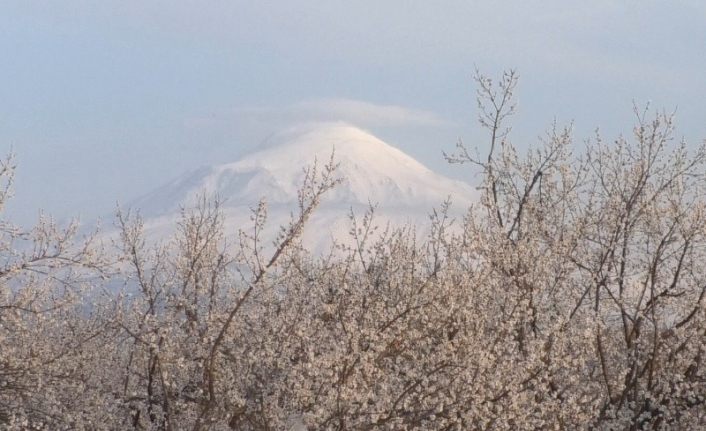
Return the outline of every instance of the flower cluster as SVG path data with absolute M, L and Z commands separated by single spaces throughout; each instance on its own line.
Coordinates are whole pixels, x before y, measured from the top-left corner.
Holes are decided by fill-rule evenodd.
M 452 220 L 444 204 L 432 216 L 426 237 L 413 227 L 378 227 L 373 209 L 361 217 L 351 213 L 351 241 L 333 246 L 329 255 L 311 255 L 300 243 L 301 232 L 324 194 L 338 183 L 335 162 L 308 169 L 291 222 L 280 230 L 274 245 L 263 241 L 268 209 L 263 201 L 253 209 L 252 224 L 233 236 L 224 231 L 218 203 L 204 200 L 198 208 L 184 212 L 172 241 L 158 246 L 145 242 L 139 217 L 118 213 L 121 234 L 117 256 L 97 247 L 94 236 L 75 241 L 75 227 L 60 229 L 48 218 L 28 233 L 6 223 L 0 226 L 0 427 L 10 429 L 262 430 L 267 429 L 699 429 L 706 424 L 706 148 L 689 153 L 683 143 L 674 143 L 672 117 L 637 111 L 634 135 L 607 146 L 598 135 L 576 154 L 571 129 L 553 126 L 538 148 L 521 157 L 510 141 L 506 121 L 514 111 L 515 72 L 507 72 L 497 84 L 482 76 L 477 78 L 481 125 L 489 130 L 490 144 L 482 157 L 461 143 L 448 161 L 475 165 L 482 177 L 480 201 L 460 220 Z M 0 202 L 8 198 L 13 169 L 10 158 L 1 165 L 5 186 Z

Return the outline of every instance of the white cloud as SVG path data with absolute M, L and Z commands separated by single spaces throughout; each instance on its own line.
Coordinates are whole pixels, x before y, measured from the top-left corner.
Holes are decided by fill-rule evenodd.
M 341 98 L 307 100 L 279 108 L 275 107 L 257 107 L 241 108 L 225 113 L 207 115 L 189 118 L 184 121 L 186 129 L 203 129 L 229 127 L 245 127 L 263 124 L 267 125 L 274 130 L 294 124 L 312 122 L 344 122 L 364 128 L 433 128 L 451 126 L 453 123 L 430 111 L 409 108 L 396 105 L 382 105 L 364 101 Z
M 345 121 L 356 125 L 374 127 L 418 126 L 427 127 L 438 127 L 447 126 L 451 123 L 432 112 L 393 105 L 380 105 L 368 102 L 341 98 L 337 99 L 321 99 L 301 102 L 286 109 L 294 115 L 302 115 L 314 120 L 333 121 Z

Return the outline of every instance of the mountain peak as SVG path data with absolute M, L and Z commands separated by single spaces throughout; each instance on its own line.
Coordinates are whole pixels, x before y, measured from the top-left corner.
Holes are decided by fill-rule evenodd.
M 343 123 L 312 123 L 291 128 L 270 137 L 260 151 L 249 155 L 237 162 L 223 166 L 224 169 L 234 168 L 238 169 L 249 166 L 257 166 L 280 171 L 303 167 L 311 164 L 315 159 L 321 162 L 327 162 L 333 153 L 335 160 L 342 165 L 350 163 L 364 164 L 370 169 L 388 172 L 397 165 L 417 170 L 429 171 L 428 169 L 406 154 L 362 129 Z
M 403 152 L 361 129 L 344 123 L 323 123 L 296 127 L 272 136 L 259 151 L 254 152 L 235 162 L 199 169 L 177 179 L 148 195 L 132 203 L 132 207 L 140 208 L 145 217 L 158 216 L 176 212 L 180 206 L 193 206 L 200 195 L 219 196 L 226 208 L 253 205 L 264 196 L 270 204 L 292 205 L 296 202 L 298 189 L 304 179 L 304 169 L 316 160 L 320 163 L 328 162 L 332 154 L 335 162 L 339 164 L 338 173 L 343 182 L 325 197 L 324 204 L 347 208 L 370 203 L 389 208 L 422 208 L 427 212 L 450 196 L 458 206 L 467 207 L 475 194 L 470 185 L 438 175 Z

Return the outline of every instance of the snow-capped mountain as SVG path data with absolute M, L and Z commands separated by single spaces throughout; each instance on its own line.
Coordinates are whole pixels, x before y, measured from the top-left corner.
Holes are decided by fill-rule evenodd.
M 305 244 L 315 249 L 324 249 L 332 237 L 342 241 L 350 229 L 348 215 L 351 209 L 362 216 L 369 204 L 377 205 L 375 220 L 383 225 L 389 222 L 396 225 L 408 223 L 422 225 L 428 222 L 428 214 L 450 196 L 456 213 L 460 215 L 473 202 L 476 192 L 468 184 L 439 175 L 404 153 L 363 130 L 344 124 L 318 124 L 296 127 L 270 138 L 262 149 L 235 162 L 197 169 L 132 202 L 127 206 L 139 210 L 144 219 L 148 235 L 164 236 L 170 231 L 182 207 L 194 207 L 202 196 L 218 197 L 226 218 L 226 228 L 230 233 L 250 226 L 250 209 L 263 197 L 269 205 L 269 219 L 274 234 L 278 225 L 286 223 L 297 204 L 297 191 L 304 178 L 304 169 L 316 160 L 321 164 L 328 162 L 332 154 L 339 166 L 337 173 L 343 182 L 325 196 L 322 204 L 312 218 L 304 237 Z

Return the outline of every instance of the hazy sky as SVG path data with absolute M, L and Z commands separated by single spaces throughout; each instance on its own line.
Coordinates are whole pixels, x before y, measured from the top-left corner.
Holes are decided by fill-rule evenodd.
M 445 167 L 440 152 L 451 149 L 460 136 L 469 144 L 484 143 L 475 123 L 473 66 L 494 77 L 511 67 L 520 73 L 519 112 L 514 121 L 513 141 L 523 146 L 534 143 L 555 117 L 560 123 L 575 122 L 577 138 L 586 138 L 597 125 L 611 138 L 632 128 L 632 100 L 677 111 L 679 133 L 693 142 L 706 137 L 706 3 L 699 1 L 475 1 L 311 0 L 251 1 L 0 0 L 0 149 L 14 149 L 19 163 L 15 198 L 8 209 L 11 216 L 24 221 L 35 217 L 40 207 L 62 218 L 80 213 L 87 217 L 111 212 L 117 200 L 123 202 L 199 165 L 232 161 L 256 147 L 271 134 L 299 121 L 343 120 L 365 128 L 435 169 L 461 179 L 465 171 Z

